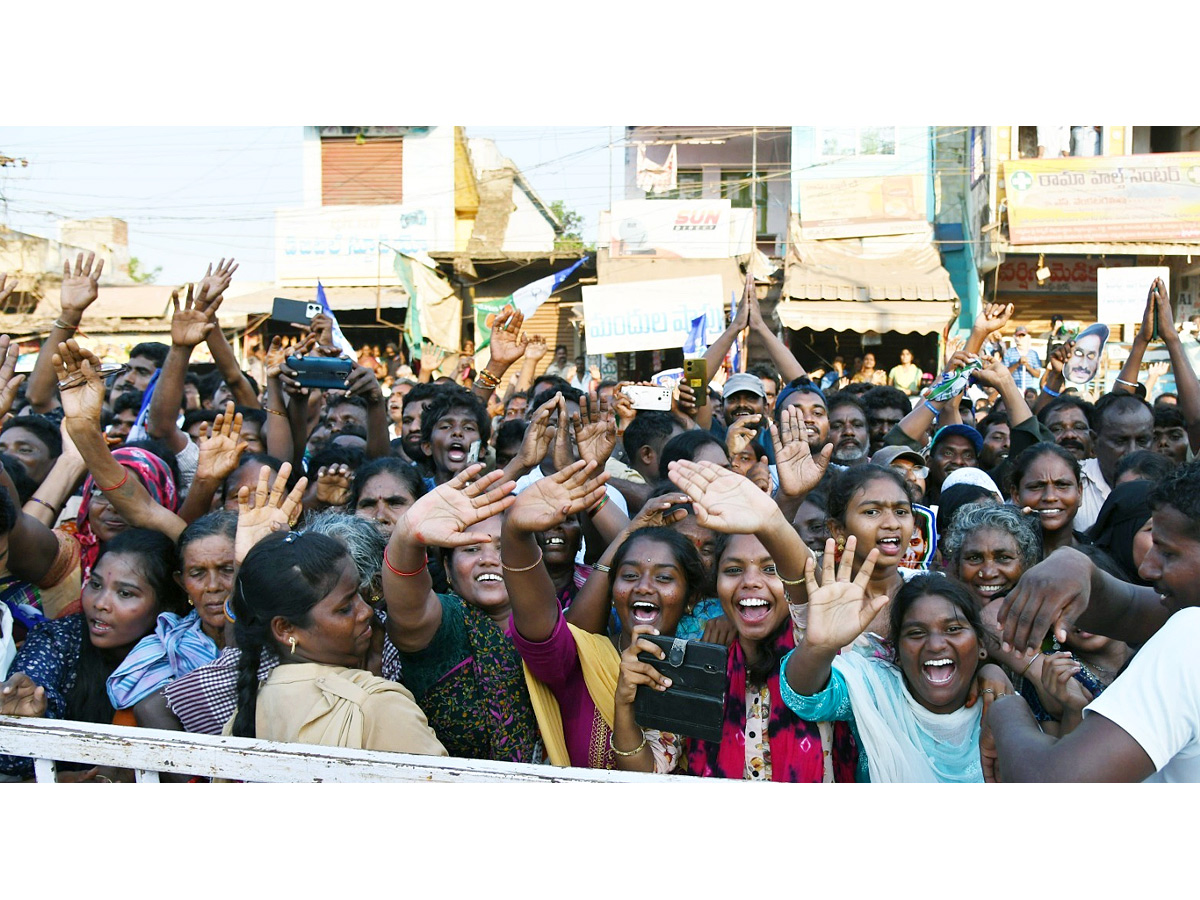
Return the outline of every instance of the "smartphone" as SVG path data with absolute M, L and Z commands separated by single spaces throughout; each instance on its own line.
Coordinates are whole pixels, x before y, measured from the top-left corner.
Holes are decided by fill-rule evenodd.
M 479 461 L 481 447 L 481 443 L 479 440 L 475 440 L 470 445 L 466 461 L 468 465 L 476 463 Z
M 669 411 L 672 407 L 671 389 L 652 385 L 627 385 L 622 390 L 630 399 L 634 408 L 641 410 L 656 410 Z
M 313 317 L 323 312 L 323 307 L 318 303 L 275 297 L 273 303 L 271 318 L 278 321 L 307 325 L 311 322 Z
M 700 408 L 707 404 L 707 387 L 708 381 L 706 360 L 702 358 L 684 359 L 684 380 L 693 390 L 695 398 L 695 405 Z
M 287 366 L 295 372 L 300 385 L 304 387 L 328 390 L 344 389 L 346 380 L 352 370 L 354 364 L 351 360 L 344 358 L 314 357 L 301 357 L 289 356 L 286 360 Z

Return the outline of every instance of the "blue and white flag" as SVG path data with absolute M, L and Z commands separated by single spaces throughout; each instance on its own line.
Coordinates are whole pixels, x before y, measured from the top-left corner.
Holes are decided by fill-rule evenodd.
M 512 294 L 511 301 L 515 309 L 521 312 L 528 319 L 573 272 L 588 259 L 584 257 L 565 269 L 538 280 L 519 289 Z
M 742 371 L 741 364 L 741 356 L 742 352 L 741 341 L 741 336 L 739 333 L 734 340 L 731 352 L 731 372 L 736 373 Z M 731 291 L 731 322 L 736 319 L 738 302 L 736 293 Z
M 146 425 L 148 414 L 161 369 L 156 369 L 146 387 L 138 415 L 124 443 L 131 443 L 137 441 L 146 440 L 150 438 Z
M 685 355 L 703 355 L 707 348 L 706 338 L 707 320 L 707 314 L 703 313 L 699 316 L 692 319 L 688 335 L 684 342 L 682 350 Z
M 317 295 L 316 300 L 321 306 L 325 315 L 329 316 L 332 321 L 332 327 L 333 339 L 336 345 L 341 348 L 344 354 L 353 360 L 357 359 L 356 352 L 353 346 L 348 340 L 340 328 L 338 321 L 327 300 L 322 283 L 318 282 Z

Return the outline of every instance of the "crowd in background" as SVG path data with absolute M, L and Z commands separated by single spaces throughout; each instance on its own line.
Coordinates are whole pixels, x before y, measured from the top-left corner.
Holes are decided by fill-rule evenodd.
M 362 346 L 338 388 L 314 386 L 289 357 L 343 358 L 325 314 L 290 338 L 275 337 L 240 366 L 218 316 L 237 265 L 223 260 L 174 296 L 170 343 L 139 343 L 120 367 L 99 359 L 75 339 L 84 311 L 98 298 L 100 267 L 81 255 L 64 271 L 61 312 L 29 377 L 14 374 L 17 346 L 0 336 L 0 548 L 3 552 L 0 713 L 430 755 L 765 781 L 1195 780 L 1200 779 L 1200 672 L 1184 653 L 1200 636 L 1200 390 L 1162 282 L 1151 284 L 1144 319 L 1112 391 L 1079 391 L 1064 378 L 1084 333 L 1039 351 L 1011 305 L 986 305 L 965 341 L 947 346 L 946 359 L 918 362 L 908 348 L 886 372 L 871 353 L 809 373 L 775 334 L 749 289 L 724 333 L 704 352 L 708 373 L 717 374 L 742 333 L 762 358 L 703 389 L 677 383 L 668 409 L 638 408 L 627 387 L 526 330 L 521 313 L 508 308 L 494 321 L 486 357 L 465 346 L 445 376 L 433 351 L 410 368 L 396 345 Z M 661 636 L 727 647 L 720 740 L 639 724 L 638 692 L 672 694 Z M 1142 364 L 1153 332 L 1164 342 L 1177 389 L 1149 404 Z M 130 780 L 128 770 L 61 765 L 59 780 Z M 32 759 L 0 755 L 3 777 L 31 778 Z M 190 359 L 205 343 L 216 370 L 201 378 Z

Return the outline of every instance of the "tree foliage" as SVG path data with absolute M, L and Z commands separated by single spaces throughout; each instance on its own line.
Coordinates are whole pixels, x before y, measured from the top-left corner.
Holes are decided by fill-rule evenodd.
M 130 277 L 134 282 L 149 284 L 155 283 L 162 270 L 161 266 L 155 268 L 151 270 L 143 270 L 140 260 L 136 257 L 131 256 L 129 262 L 129 273 Z

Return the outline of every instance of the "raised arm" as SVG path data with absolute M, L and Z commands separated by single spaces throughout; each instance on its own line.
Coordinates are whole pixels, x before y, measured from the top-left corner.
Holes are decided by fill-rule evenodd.
M 722 333 L 713 344 L 708 347 L 704 356 L 707 371 L 710 379 L 718 370 L 740 332 L 748 327 L 751 304 L 748 298 L 753 296 L 753 277 L 748 275 L 745 289 L 742 298 L 728 327 Z
M 512 607 L 514 629 L 530 642 L 542 642 L 548 640 L 557 624 L 560 610 L 554 584 L 542 561 L 542 552 L 536 541 L 536 535 L 562 523 L 567 517 L 590 507 L 604 497 L 607 473 L 595 471 L 595 464 L 581 460 L 530 485 L 517 498 L 505 519 L 501 534 L 502 572 Z
M 768 422 L 774 450 L 779 487 L 775 499 L 787 521 L 792 522 L 808 494 L 820 483 L 828 468 L 833 448 L 832 443 L 828 444 L 814 457 L 806 438 L 807 432 L 799 407 L 793 406 L 783 411 L 780 427 L 773 421 Z
M 786 345 L 766 323 L 761 313 L 756 295 L 751 294 L 748 301 L 750 307 L 749 316 L 749 327 L 762 341 L 769 356 L 783 380 L 785 384 L 807 373 Z
M 104 383 L 98 373 L 100 362 L 90 351 L 80 348 L 73 339 L 59 345 L 53 360 L 60 381 L 72 375 L 82 373 L 84 381 L 60 391 L 66 428 L 93 477 L 97 486 L 124 520 L 131 525 L 160 531 L 175 541 L 188 523 L 155 501 L 137 477 L 129 477 L 130 472 L 114 458 L 100 429 L 101 412 L 105 391 Z
M 1033 416 L 1021 390 L 1016 385 L 1011 372 L 1003 363 L 993 359 L 985 367 L 974 374 L 975 380 L 998 391 L 1004 402 L 1010 427 L 1016 427 Z
M 988 335 L 1001 329 L 1006 325 L 1013 315 L 1015 308 L 1013 304 L 989 303 L 981 310 L 972 326 L 972 330 L 963 348 L 967 352 L 974 355 L 979 354 Z
M 1171 362 L 1171 368 L 1175 378 L 1179 408 L 1185 419 L 1191 449 L 1195 452 L 1200 449 L 1200 383 L 1183 346 L 1181 337 L 1175 328 L 1166 286 L 1161 279 L 1156 279 L 1152 288 L 1152 296 L 1157 298 L 1158 325 L 1159 333 L 1167 348 Z
M 805 561 L 813 556 L 773 499 L 748 479 L 713 462 L 671 461 L 669 468 L 669 479 L 689 497 L 700 525 L 720 532 L 736 534 L 755 534 L 770 554 L 781 579 L 789 584 L 798 585 L 803 574 Z M 792 602 L 804 602 L 794 597 Z
M 508 509 L 514 500 L 511 493 L 516 485 L 497 470 L 479 478 L 483 464 L 473 464 L 422 497 L 405 512 L 395 524 L 384 555 L 383 591 L 388 613 L 387 630 L 392 641 L 401 652 L 417 652 L 429 646 L 441 625 L 443 608 L 434 591 L 427 564 L 427 548 L 431 546 L 460 547 L 491 541 L 490 535 L 469 531 L 470 527 Z
M 171 452 L 178 453 L 186 448 L 189 438 L 178 428 L 177 420 L 182 401 L 189 360 L 194 347 L 204 341 L 215 325 L 215 314 L 222 298 L 219 293 L 211 302 L 208 297 L 209 286 L 203 282 L 193 300 L 193 285 L 188 284 L 184 304 L 181 308 L 178 291 L 172 291 L 171 298 L 174 309 L 171 328 L 171 347 L 160 371 L 147 414 L 147 432 L 151 437 L 164 440 Z
M 235 411 L 234 403 L 229 401 L 224 412 L 216 416 L 210 430 L 207 422 L 203 424 L 198 446 L 198 459 L 197 468 L 187 495 L 178 512 L 179 517 L 189 524 L 209 512 L 212 500 L 221 484 L 235 470 L 247 444 L 241 440 L 242 414 Z
M 524 320 L 524 314 L 507 306 L 494 320 L 489 347 L 490 356 L 487 365 L 477 375 L 471 390 L 486 406 L 491 396 L 492 392 L 498 388 L 511 366 L 524 356 L 530 338 L 520 333 Z
M 214 326 L 208 333 L 206 341 L 216 366 L 238 405 L 261 408 L 259 399 L 239 366 L 234 350 L 225 337 L 218 321 L 214 318 Z M 239 265 L 232 258 L 227 261 L 221 258 L 214 271 L 211 263 L 201 284 L 210 286 L 207 293 L 210 304 L 218 299 L 225 288 L 216 289 L 221 283 L 227 287 Z
M 1038 649 L 1051 630 L 1060 643 L 1065 641 L 1073 626 L 1133 644 L 1143 644 L 1165 623 L 1170 614 L 1155 589 L 1135 586 L 1104 573 L 1085 555 L 1073 548 L 1061 548 L 1023 574 L 1016 587 L 1003 600 L 997 617 L 1003 627 L 1002 646 L 1006 651 L 1014 648 L 1019 652 Z
M 36 412 L 44 413 L 53 408 L 53 401 L 56 389 L 56 378 L 51 356 L 54 348 L 74 335 L 79 326 L 85 311 L 98 298 L 98 284 L 104 265 L 102 258 L 94 267 L 95 253 L 87 253 L 86 261 L 83 253 L 79 253 L 72 268 L 70 260 L 64 262 L 60 298 L 61 313 L 54 323 L 41 352 L 38 356 L 27 389 L 27 398 Z M 45 348 L 50 348 L 50 352 L 45 352 Z

